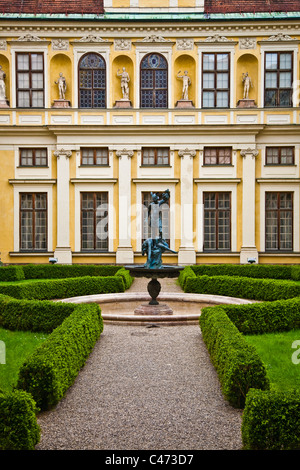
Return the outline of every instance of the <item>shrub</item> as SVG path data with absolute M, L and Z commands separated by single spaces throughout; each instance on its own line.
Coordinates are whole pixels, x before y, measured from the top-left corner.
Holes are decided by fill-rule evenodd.
M 300 328 L 300 297 L 291 299 L 274 301 L 272 302 L 255 303 L 246 305 L 225 305 L 222 307 L 228 316 L 238 329 L 238 330 L 244 334 L 260 334 L 279 331 L 287 331 L 296 328 Z
M 209 294 L 215 294 L 227 296 L 240 297 L 249 299 L 271 301 L 279 299 L 286 299 L 296 297 L 300 295 L 300 285 L 298 282 L 283 280 L 259 279 L 238 277 L 220 276 L 211 276 L 204 275 L 192 278 L 188 277 L 185 284 L 185 292 Z
M 196 275 L 193 268 L 190 266 L 186 266 L 180 273 L 178 279 L 179 284 L 184 291 L 185 289 L 186 280 L 190 277 L 195 279 Z
M 36 265 L 32 264 L 22 266 L 26 280 L 27 279 L 59 279 L 80 277 L 87 276 L 114 276 L 119 269 L 119 266 L 105 265 L 80 265 L 72 264 L 74 265 L 46 264 L 40 264 Z
M 243 446 L 245 450 L 283 450 L 300 449 L 300 399 L 298 390 L 292 390 L 288 392 L 270 391 L 250 390 L 247 395 L 242 424 L 242 436 Z
M 67 390 L 73 383 L 79 371 L 83 366 L 88 356 L 92 350 L 103 329 L 103 322 L 100 307 L 96 304 L 81 304 L 75 308 L 74 312 L 58 327 L 53 331 L 45 342 L 35 350 L 33 354 L 25 361 L 20 370 L 17 388 L 30 392 L 39 407 L 43 410 L 48 409 L 57 404 L 64 395 Z
M 277 265 L 263 265 L 259 264 L 247 265 L 219 264 L 221 265 L 199 265 L 191 266 L 192 269 L 197 276 L 200 275 L 217 276 L 221 275 L 232 276 L 237 276 L 255 278 L 260 278 L 285 279 L 287 280 L 292 279 L 292 271 L 294 268 L 293 266 Z M 297 270 L 298 266 L 295 267 Z
M 19 299 L 34 299 L 39 300 L 60 299 L 69 297 L 89 295 L 102 293 L 123 292 L 125 288 L 124 282 L 122 276 L 93 277 L 85 276 L 86 277 L 59 279 L 50 279 L 24 282 L 20 283 L 15 282 L 7 285 L 0 285 L 0 293 Z
M 75 304 L 58 302 L 27 300 L 19 300 L 4 296 L 0 296 L 0 326 L 10 330 L 17 330 L 48 333 L 53 331 L 58 326 L 71 314 L 76 306 Z
M 131 285 L 133 281 L 133 277 L 131 276 L 129 271 L 124 268 L 120 268 L 115 274 L 115 276 L 118 276 L 122 278 L 124 283 L 125 289 L 128 289 Z
M 0 450 L 33 450 L 35 446 L 39 441 L 40 437 L 40 428 L 37 422 L 36 415 L 38 410 L 34 401 L 30 394 L 24 391 L 16 390 L 9 393 L 0 392 Z
M 0 269 L 0 282 L 7 282 L 23 280 L 25 278 L 22 266 L 7 266 L 5 267 L 1 266 Z
M 238 330 L 228 317 L 222 307 L 208 307 L 203 309 L 199 321 L 203 339 L 210 355 L 213 364 L 218 374 L 222 390 L 225 397 L 233 407 L 243 408 L 247 394 L 250 388 L 258 388 L 264 390 L 269 388 L 269 382 L 264 364 L 254 348 L 246 342 L 243 336 Z

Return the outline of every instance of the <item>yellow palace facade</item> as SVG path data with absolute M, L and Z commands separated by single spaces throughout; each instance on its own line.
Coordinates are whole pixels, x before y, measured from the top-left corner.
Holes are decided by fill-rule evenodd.
M 60 263 L 143 263 L 142 244 L 149 234 L 148 208 L 153 192 L 159 194 L 169 190 L 170 198 L 163 211 L 163 236 L 177 254 L 165 254 L 164 262 L 177 264 L 212 263 L 246 263 L 253 259 L 259 263 L 298 263 L 300 259 L 300 103 L 300 11 L 280 12 L 208 12 L 203 0 L 138 0 L 107 0 L 90 7 L 90 2 L 78 3 L 78 11 L 67 10 L 68 1 L 61 4 L 60 11 L 34 9 L 29 13 L 6 6 L 0 18 L 0 248 L 2 263 L 47 263 L 52 256 Z

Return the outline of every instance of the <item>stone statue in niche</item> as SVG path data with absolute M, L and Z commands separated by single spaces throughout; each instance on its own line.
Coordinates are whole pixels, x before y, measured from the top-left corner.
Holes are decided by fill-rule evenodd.
M 66 82 L 66 80 L 62 73 L 60 71 L 59 76 L 59 77 L 57 81 L 55 81 L 55 84 L 59 85 L 58 86 L 59 93 L 59 97 L 61 100 L 65 100 L 65 95 L 67 87 Z
M 116 108 L 131 108 L 132 106 L 131 102 L 129 98 L 129 87 L 130 77 L 124 66 L 121 73 L 119 68 L 116 75 L 121 78 L 121 81 L 122 99 L 116 100 L 115 105 Z
M 67 85 L 65 77 L 64 77 L 62 72 L 60 72 L 58 78 L 54 83 L 59 86 L 58 87 L 59 95 L 59 99 L 54 101 L 53 107 L 58 108 L 65 108 L 70 107 L 70 101 L 66 100 L 65 96 L 67 88 Z
M 243 99 L 249 99 L 249 96 L 250 88 L 253 86 L 251 78 L 249 76 L 248 72 L 242 74 L 242 80 L 244 87 L 244 92 Z
M 188 75 L 188 71 L 184 71 L 184 75 L 180 75 L 181 71 L 180 70 L 177 74 L 176 78 L 181 80 L 183 81 L 182 90 L 182 98 L 176 102 L 176 107 L 187 108 L 193 107 L 193 104 L 191 100 L 189 100 L 188 94 L 189 88 L 191 85 L 191 80 L 189 76 Z
M 183 80 L 182 95 L 182 99 L 184 100 L 188 100 L 188 91 L 189 87 L 191 84 L 191 80 L 189 76 L 188 75 L 188 71 L 184 71 L 184 75 L 179 75 L 181 71 L 179 71 L 177 75 L 177 78 Z
M 0 107 L 8 107 L 8 102 L 6 98 L 6 88 L 5 81 L 6 75 L 2 68 L 1 64 L 0 66 Z
M 127 72 L 125 67 L 124 66 L 121 73 L 119 69 L 118 68 L 117 75 L 117 76 L 121 77 L 121 88 L 124 101 L 125 100 L 129 100 L 129 86 L 130 78 L 128 72 Z
M 243 92 L 243 99 L 240 99 L 237 104 L 237 107 L 242 108 L 252 108 L 257 107 L 255 103 L 255 100 L 249 98 L 249 93 L 252 86 L 253 88 L 253 84 L 248 72 L 242 74 Z

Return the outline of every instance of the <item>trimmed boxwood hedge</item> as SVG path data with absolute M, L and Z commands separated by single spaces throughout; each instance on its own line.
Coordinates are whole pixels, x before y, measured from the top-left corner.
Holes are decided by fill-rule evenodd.
M 184 291 L 189 293 L 212 294 L 257 300 L 272 301 L 280 299 L 286 299 L 296 297 L 300 295 L 300 283 L 295 281 L 264 279 L 258 279 L 241 277 L 219 276 L 212 276 L 202 275 L 204 276 L 188 277 L 186 278 L 184 286 Z
M 24 271 L 23 270 L 22 266 L 0 266 L 0 282 L 7 281 L 5 282 L 19 281 L 25 279 Z
M 71 265 L 55 264 L 54 265 L 48 264 L 29 264 L 21 267 L 23 270 L 25 279 L 57 279 L 72 278 L 86 276 L 114 276 L 120 268 L 119 266 L 109 265 L 81 265 L 75 264 Z
M 27 300 L 22 300 L 16 299 L 6 296 L 0 295 L 0 327 L 11 330 L 17 330 L 48 333 L 53 331 L 57 327 L 73 312 L 76 305 L 71 303 L 45 301 Z
M 31 395 L 24 391 L 20 390 L 15 390 L 9 393 L 0 391 L 0 450 L 34 450 L 34 448 L 40 439 L 40 428 L 37 422 L 36 416 L 38 412 L 36 404 Z
M 222 307 L 207 307 L 203 309 L 199 320 L 203 339 L 210 355 L 213 364 L 218 374 L 222 390 L 225 397 L 233 407 L 243 408 L 247 394 L 250 388 L 258 388 L 264 390 L 269 389 L 269 382 L 264 364 L 257 353 L 255 348 L 247 343 L 243 336 L 228 317 Z
M 293 279 L 297 280 L 300 275 L 299 266 L 289 265 L 267 265 L 255 264 L 251 265 L 247 264 L 243 265 L 225 264 L 218 265 L 195 265 L 190 267 L 197 276 L 205 275 L 212 276 L 226 275 L 227 276 L 237 276 L 255 278 L 285 279 L 289 280 Z
M 242 434 L 243 448 L 246 450 L 285 450 L 300 449 L 300 403 L 299 390 L 291 390 L 290 392 L 268 391 L 255 390 L 253 389 L 248 392 L 243 416 L 242 427 Z
M 16 282 L 8 284 L 4 284 L 0 285 L 0 293 L 6 295 L 16 298 L 23 299 L 31 299 L 42 300 L 59 299 L 71 297 L 97 294 L 102 293 L 125 292 L 125 286 L 122 274 L 121 276 L 115 275 L 117 276 L 95 277 L 87 276 L 83 277 L 60 279 L 51 279 L 22 282 Z
M 22 389 L 31 394 L 40 409 L 45 410 L 50 408 L 57 404 L 74 381 L 79 371 L 83 366 L 88 356 L 91 352 L 103 329 L 103 322 L 99 305 L 95 304 L 79 304 L 74 310 L 63 322 L 63 323 L 52 332 L 44 343 L 38 347 L 28 359 L 23 364 L 19 372 L 19 377 L 17 385 L 17 389 Z

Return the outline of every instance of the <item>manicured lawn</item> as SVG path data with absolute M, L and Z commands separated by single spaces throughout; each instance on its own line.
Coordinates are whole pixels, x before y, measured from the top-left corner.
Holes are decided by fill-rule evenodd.
M 34 350 L 38 346 L 46 340 L 48 335 L 44 333 L 37 333 L 18 331 L 11 331 L 0 328 L 0 340 L 5 344 L 5 362 L 3 359 L 3 348 L 1 349 L 0 374 L 0 389 L 7 391 L 11 391 L 14 385 L 16 384 L 20 367 L 24 361 Z
M 245 336 L 245 339 L 254 346 L 265 364 L 270 380 L 272 388 L 282 391 L 286 391 L 290 389 L 300 389 L 300 363 L 294 363 L 292 359 L 293 357 L 299 361 L 300 357 L 300 329 L 290 331 L 250 336 Z M 299 341 L 299 345 L 295 347 L 291 347 L 295 341 Z

